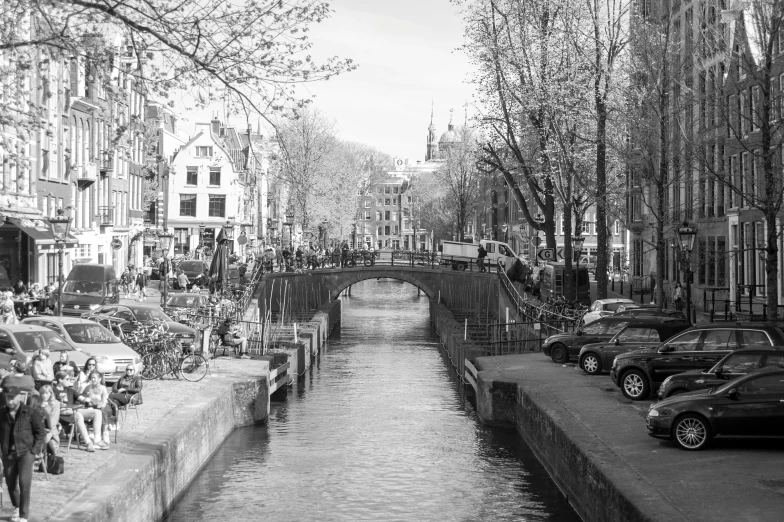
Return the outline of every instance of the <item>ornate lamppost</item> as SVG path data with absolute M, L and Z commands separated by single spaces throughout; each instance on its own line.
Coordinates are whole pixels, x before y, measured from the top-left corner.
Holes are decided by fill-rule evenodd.
M 57 210 L 57 216 L 48 219 L 51 229 L 58 251 L 58 299 L 56 312 L 58 316 L 62 315 L 63 270 L 63 262 L 64 250 L 70 229 L 72 218 L 64 216 L 64 211 L 62 208 Z
M 229 256 L 229 244 L 231 244 L 234 238 L 234 227 L 228 218 L 226 224 L 222 227 L 227 243 L 224 251 L 225 259 L 224 257 L 225 267 L 222 285 L 224 296 L 228 297 L 228 278 Z
M 284 226 L 288 226 L 290 231 L 289 235 L 290 243 L 290 249 L 293 250 L 293 229 L 295 216 L 294 211 L 290 210 L 286 212 L 285 217 Z
M 687 317 L 690 323 L 692 322 L 691 307 L 691 285 L 692 273 L 690 265 L 690 257 L 697 232 L 697 228 L 689 227 L 687 222 L 684 222 L 682 227 L 678 228 L 677 232 L 679 237 L 682 256 L 681 260 L 683 270 L 686 276 L 686 307 Z
M 574 261 L 577 265 L 579 269 L 579 263 L 581 255 L 582 249 L 585 239 L 582 235 L 576 235 L 571 238 L 572 244 L 572 249 Z
M 169 263 L 169 252 L 174 239 L 174 234 L 164 230 L 158 234 L 158 238 L 162 252 L 164 257 L 163 268 L 161 276 L 162 292 L 161 291 L 162 301 L 162 305 L 166 305 L 168 294 L 168 283 L 170 266 Z

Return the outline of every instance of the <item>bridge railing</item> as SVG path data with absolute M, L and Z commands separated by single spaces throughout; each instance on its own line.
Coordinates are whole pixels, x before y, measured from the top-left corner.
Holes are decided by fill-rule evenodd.
M 283 266 L 277 265 L 277 270 L 268 264 L 266 271 L 291 271 L 315 269 L 344 269 L 383 266 L 400 266 L 434 268 L 449 268 L 460 271 L 478 272 L 482 271 L 477 263 L 477 260 L 464 257 L 444 256 L 437 252 L 393 251 L 366 252 L 361 251 L 338 253 L 327 255 L 304 256 L 300 258 L 291 257 Z M 490 263 L 486 263 L 483 271 L 490 272 Z

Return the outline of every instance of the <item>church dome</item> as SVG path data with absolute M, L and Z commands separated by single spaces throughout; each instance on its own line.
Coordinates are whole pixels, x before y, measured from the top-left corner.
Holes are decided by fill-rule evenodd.
M 447 131 L 442 134 L 439 140 L 439 144 L 446 144 L 457 143 L 461 141 L 458 135 L 454 130 L 454 125 L 450 124 Z

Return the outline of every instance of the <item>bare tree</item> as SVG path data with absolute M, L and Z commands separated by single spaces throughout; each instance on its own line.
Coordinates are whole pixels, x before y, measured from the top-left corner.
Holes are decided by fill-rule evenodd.
M 460 242 L 464 241 L 467 223 L 480 196 L 479 183 L 480 172 L 476 165 L 478 158 L 478 147 L 472 131 L 464 125 L 457 130 L 461 140 L 446 152 L 446 160 L 436 173 L 436 177 L 446 188 L 445 200 L 447 209 L 452 209 L 449 213 L 454 218 L 455 228 L 455 235 Z

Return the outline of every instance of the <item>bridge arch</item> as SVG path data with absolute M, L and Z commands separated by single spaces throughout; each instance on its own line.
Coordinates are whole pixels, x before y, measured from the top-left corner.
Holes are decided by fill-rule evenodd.
M 335 281 L 335 285 L 330 285 L 330 298 L 335 299 L 347 288 L 352 285 L 361 281 L 373 279 L 388 278 L 406 282 L 415 286 L 426 294 L 428 298 L 435 298 L 438 291 L 433 289 L 432 285 L 427 284 L 423 279 L 417 276 L 416 272 L 411 272 L 403 270 L 387 269 L 364 269 L 366 270 L 349 271 L 341 272 Z

